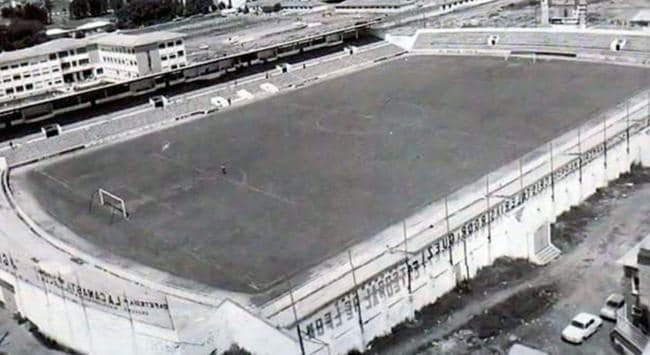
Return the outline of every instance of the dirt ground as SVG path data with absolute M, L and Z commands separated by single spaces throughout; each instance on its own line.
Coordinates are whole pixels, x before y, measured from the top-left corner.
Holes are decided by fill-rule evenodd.
M 0 355 L 64 355 L 64 352 L 56 350 L 46 343 L 44 339 L 35 337 L 34 333 L 30 332 L 28 323 L 19 323 L 7 310 L 0 308 Z
M 581 346 L 568 345 L 560 340 L 560 333 L 574 315 L 583 311 L 597 314 L 605 298 L 613 292 L 621 292 L 622 267 L 616 263 L 628 250 L 640 242 L 650 231 L 650 168 L 633 167 L 632 172 L 621 177 L 577 207 L 560 216 L 552 231 L 552 240 L 563 252 L 559 259 L 543 267 L 536 267 L 522 260 L 500 259 L 494 267 L 481 270 L 480 275 L 466 287 L 457 288 L 441 298 L 439 303 L 428 306 L 417 314 L 415 322 L 396 327 L 393 335 L 374 341 L 368 354 L 502 354 L 515 342 L 521 342 L 554 354 L 614 354 L 607 335 L 614 325 L 607 323 L 600 331 Z
M 376 339 L 371 344 L 369 354 L 379 354 L 392 349 L 403 339 L 408 339 L 415 337 L 431 328 L 435 327 L 448 320 L 450 315 L 465 308 L 474 300 L 483 297 L 496 291 L 508 289 L 512 284 L 519 283 L 537 272 L 540 268 L 522 259 L 514 259 L 503 257 L 495 260 L 493 266 L 481 269 L 473 280 L 456 288 L 443 296 L 435 303 L 427 306 L 417 312 L 415 320 L 411 323 L 403 323 L 395 327 L 391 335 Z

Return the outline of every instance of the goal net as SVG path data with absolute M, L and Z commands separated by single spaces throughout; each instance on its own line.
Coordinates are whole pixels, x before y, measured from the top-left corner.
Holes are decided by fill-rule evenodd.
M 99 188 L 97 192 L 99 197 L 99 202 L 101 206 L 105 206 L 121 214 L 124 219 L 129 219 L 129 215 L 127 210 L 125 200 L 116 195 L 104 189 Z

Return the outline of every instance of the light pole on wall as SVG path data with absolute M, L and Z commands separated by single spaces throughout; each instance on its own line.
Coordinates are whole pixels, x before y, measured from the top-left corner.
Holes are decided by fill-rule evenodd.
M 352 259 L 351 250 L 348 249 L 348 255 L 349 263 L 351 267 L 351 271 L 353 279 L 355 296 L 355 302 L 358 314 L 358 322 L 360 330 L 362 337 L 363 346 L 365 346 L 365 340 L 363 340 L 364 326 L 363 319 L 361 311 L 360 300 L 358 292 L 358 285 L 356 277 L 355 268 Z
M 404 220 L 402 224 L 403 226 L 403 239 L 404 249 L 397 249 L 397 247 L 391 247 L 387 245 L 386 248 L 390 254 L 398 253 L 402 253 L 404 256 L 404 263 L 406 267 L 407 275 L 407 289 L 410 296 L 412 293 L 412 282 L 411 267 L 409 261 L 409 256 L 417 258 L 418 254 L 413 252 L 408 251 L 407 244 L 406 221 Z
M 447 197 L 445 197 L 444 202 L 445 213 L 446 231 L 446 238 L 448 238 L 450 234 L 451 230 L 450 229 L 449 212 L 448 205 L 448 201 Z M 453 265 L 453 248 L 452 244 L 450 240 L 446 240 L 449 244 L 449 259 L 450 265 L 454 266 Z
M 295 304 L 295 300 L 293 294 L 293 288 L 290 280 L 288 276 L 285 275 L 286 280 L 289 287 L 289 293 L 292 311 L 294 316 L 294 321 L 296 325 L 296 327 L 301 353 L 303 355 L 305 355 L 305 350 L 300 325 L 296 308 Z

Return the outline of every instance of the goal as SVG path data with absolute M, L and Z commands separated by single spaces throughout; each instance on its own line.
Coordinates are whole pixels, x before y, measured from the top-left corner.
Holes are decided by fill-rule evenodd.
M 100 187 L 97 192 L 99 198 L 99 202 L 101 206 L 106 206 L 117 212 L 121 214 L 123 218 L 128 220 L 129 216 L 124 199 L 123 199 L 116 195 Z

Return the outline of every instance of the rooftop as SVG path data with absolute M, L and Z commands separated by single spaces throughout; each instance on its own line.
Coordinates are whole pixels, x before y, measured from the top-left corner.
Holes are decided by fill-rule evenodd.
M 13 62 L 57 52 L 86 46 L 95 43 L 107 45 L 136 47 L 169 40 L 174 40 L 182 37 L 184 35 L 173 32 L 166 32 L 160 31 L 158 32 L 152 32 L 141 34 L 120 34 L 116 33 L 102 34 L 78 39 L 68 38 L 62 38 L 56 39 L 31 47 L 13 51 L 0 52 L 0 63 Z
M 641 9 L 629 20 L 632 22 L 650 22 L 650 9 Z
M 159 31 L 157 32 L 151 32 L 134 35 L 135 34 L 128 34 L 112 33 L 97 37 L 96 43 L 102 45 L 112 46 L 135 47 L 143 46 L 171 40 L 181 39 L 184 36 L 180 33 L 164 31 Z
M 61 51 L 76 48 L 83 47 L 89 44 L 89 40 L 85 38 L 83 39 L 61 38 L 60 39 L 56 39 L 37 45 L 27 48 L 11 51 L 4 52 L 0 53 L 0 62 L 3 63 L 13 62 L 39 56 L 47 55 Z

